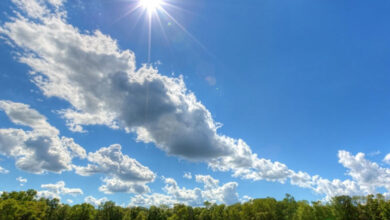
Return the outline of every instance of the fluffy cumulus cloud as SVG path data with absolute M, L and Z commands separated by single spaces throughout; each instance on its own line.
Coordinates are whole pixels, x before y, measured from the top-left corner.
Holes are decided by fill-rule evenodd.
M 91 204 L 95 206 L 99 206 L 99 205 L 104 203 L 108 201 L 109 200 L 105 197 L 98 199 L 92 196 L 87 196 L 86 198 L 85 196 L 84 202 Z
M 51 198 L 56 198 L 60 199 L 61 197 L 61 195 L 70 195 L 75 196 L 82 195 L 83 193 L 83 191 L 79 188 L 68 188 L 64 186 L 66 185 L 64 181 L 60 181 L 54 184 L 43 184 L 42 183 L 41 188 L 45 190 L 39 191 L 38 192 L 38 197 Z
M 22 177 L 19 177 L 15 179 L 21 184 L 19 185 L 23 186 L 26 182 L 27 184 L 27 179 Z
M 348 169 L 348 175 L 351 176 L 353 180 L 357 182 L 357 183 L 364 192 L 371 193 L 375 193 L 377 188 L 382 187 L 390 191 L 390 169 L 381 167 L 377 163 L 369 161 L 365 158 L 365 154 L 361 153 L 356 154 L 355 156 L 346 151 L 339 151 L 339 161 L 342 165 Z
M 104 174 L 109 176 L 103 179 L 104 184 L 98 189 L 105 193 L 123 192 L 138 193 L 136 194 L 149 192 L 149 187 L 145 184 L 154 181 L 155 175 L 149 168 L 144 166 L 134 159 L 122 153 L 120 145 L 116 144 L 108 147 L 104 147 L 93 153 L 89 153 L 87 158 L 90 163 L 88 165 L 83 167 L 79 166 L 75 166 L 76 173 L 85 176 L 89 176 L 95 174 Z
M 378 192 L 378 189 L 385 189 L 388 193 L 390 190 L 390 169 L 379 166 L 377 163 L 367 160 L 364 153 L 358 153 L 354 156 L 349 152 L 343 150 L 339 150 L 338 155 L 340 164 L 347 169 L 346 176 L 350 178 L 343 181 L 338 179 L 331 180 L 325 179 L 317 175 L 313 176 L 303 172 L 292 172 L 291 179 L 290 178 L 291 184 L 300 186 L 305 188 L 309 188 L 320 194 L 325 194 L 327 200 L 334 196 L 341 195 L 361 195 L 374 194 Z
M 180 187 L 174 179 L 170 178 L 164 178 L 165 185 L 163 189 L 165 194 L 158 193 L 139 195 L 134 196 L 131 200 L 129 206 L 147 206 L 154 205 L 158 206 L 163 204 L 172 206 L 172 205 L 180 203 L 195 206 L 202 206 L 205 201 L 208 201 L 214 203 L 220 203 L 231 204 L 239 202 L 239 197 L 236 191 L 238 184 L 235 182 L 230 182 L 220 186 L 219 181 L 215 179 L 208 175 L 207 176 L 201 175 L 196 175 L 196 181 L 203 184 L 203 189 L 197 187 L 193 189 L 188 189 L 184 187 Z
M 15 157 L 17 167 L 23 170 L 33 173 L 43 173 L 44 171 L 59 172 L 72 169 L 72 161 L 73 157 L 86 158 L 86 151 L 80 146 L 74 142 L 72 138 L 62 137 L 59 136 L 59 131 L 48 123 L 46 118 L 35 110 L 25 104 L 8 101 L 0 101 L 0 110 L 4 111 L 14 124 L 31 128 L 28 130 L 12 128 L 4 129 L 0 129 L 0 154 L 7 156 Z
M 360 154 L 353 156 L 344 151 L 339 152 L 340 163 L 349 170 L 347 180 L 328 180 L 299 171 L 293 171 L 284 164 L 259 157 L 243 140 L 229 137 L 219 133 L 218 129 L 221 125 L 213 120 L 211 114 L 203 104 L 197 100 L 194 94 L 187 89 L 182 77 L 170 77 L 159 74 L 157 70 L 145 65 L 137 69 L 133 52 L 120 49 L 115 40 L 99 31 L 84 34 L 66 21 L 66 12 L 63 8 L 61 0 L 13 0 L 20 12 L 12 19 L 0 26 L 0 33 L 9 43 L 23 51 L 19 57 L 19 61 L 26 64 L 32 69 L 31 74 L 32 81 L 39 87 L 45 96 L 61 98 L 69 103 L 71 107 L 59 111 L 70 129 L 75 132 L 86 132 L 91 125 L 102 125 L 135 133 L 139 142 L 152 143 L 168 154 L 191 160 L 205 162 L 214 170 L 232 172 L 233 176 L 245 179 L 275 181 L 283 183 L 289 180 L 291 184 L 311 189 L 322 194 L 331 195 L 342 193 L 371 192 L 380 187 L 388 188 L 388 170 L 368 161 Z M 2 130 L 0 134 L 0 150 L 2 154 L 15 156 L 19 167 L 38 173 L 47 170 L 59 172 L 69 168 L 72 155 L 63 150 L 64 140 L 55 138 L 58 132 L 54 129 L 47 129 L 46 120 L 30 120 L 21 117 L 22 122 L 33 128 L 33 133 L 17 129 Z M 88 175 L 98 172 L 102 173 L 115 172 L 104 179 L 104 185 L 99 189 L 104 192 L 137 191 L 147 191 L 147 187 L 141 184 L 136 186 L 129 183 L 136 181 L 145 183 L 152 180 L 155 176 L 149 173 L 148 177 L 134 175 L 134 170 L 124 174 L 115 171 L 122 169 L 123 164 L 102 164 L 89 155 L 90 165 L 78 169 L 78 173 Z M 378 177 L 385 177 L 372 186 L 367 185 Z M 153 200 L 156 193 L 138 198 Z M 51 164 L 34 164 L 38 161 L 46 161 Z M 173 200 L 181 197 L 171 196 Z M 234 188 L 235 184 L 230 184 L 230 188 Z M 199 191 L 192 191 L 192 196 Z

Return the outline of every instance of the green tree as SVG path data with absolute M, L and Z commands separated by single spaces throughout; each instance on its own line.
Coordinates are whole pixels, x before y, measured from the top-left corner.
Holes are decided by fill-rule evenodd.
M 115 205 L 115 203 L 111 201 L 107 201 L 99 206 L 99 210 L 98 213 L 99 219 L 104 220 L 119 220 L 123 218 L 124 216 L 124 212 L 121 207 Z
M 336 220 L 356 220 L 358 216 L 357 215 L 357 208 L 353 205 L 352 200 L 352 198 L 348 196 L 337 196 L 332 199 L 332 210 Z
M 142 210 L 139 212 L 138 213 L 138 214 L 136 218 L 134 219 L 137 220 L 147 220 L 148 216 L 147 212 Z
M 173 215 L 168 218 L 170 220 L 180 220 L 184 219 L 189 220 L 193 220 L 194 218 L 194 213 L 192 207 L 187 206 L 182 204 L 175 204 L 173 210 Z
M 96 214 L 96 210 L 95 209 L 91 204 L 84 203 L 82 204 L 75 205 L 71 208 L 70 213 L 70 217 L 71 219 L 80 220 L 91 220 L 95 219 Z
M 284 199 L 280 202 L 278 204 L 278 218 L 281 219 L 288 220 L 292 220 L 296 211 L 297 207 L 297 203 L 294 198 L 290 194 L 286 194 Z
M 297 203 L 298 207 L 294 215 L 293 219 L 296 220 L 315 220 L 316 218 L 314 210 L 312 206 L 306 201 L 301 201 Z
M 314 215 L 316 220 L 332 220 L 336 218 L 333 215 L 331 207 L 327 205 L 322 204 L 320 201 L 316 201 L 318 202 L 312 202 L 313 212 L 314 210 Z

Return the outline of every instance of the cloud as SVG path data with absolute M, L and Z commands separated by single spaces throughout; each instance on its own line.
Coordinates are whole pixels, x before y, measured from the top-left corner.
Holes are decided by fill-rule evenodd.
M 27 184 L 27 179 L 22 177 L 19 177 L 15 179 L 20 183 L 20 186 L 23 186 L 26 182 Z
M 101 204 L 102 204 L 108 201 L 109 200 L 105 197 L 98 199 L 92 196 L 89 196 L 85 197 L 84 201 L 87 203 L 91 204 L 97 207 L 98 206 Z
M 4 101 L 0 100 L 0 110 L 3 110 L 14 124 L 24 126 L 30 127 L 31 130 L 16 129 L 12 128 L 4 129 L 0 129 L 0 154 L 7 156 L 15 157 L 17 167 L 25 171 L 33 173 L 41 173 L 48 171 L 59 173 L 63 171 L 72 169 L 72 160 L 74 157 L 85 158 L 86 154 L 85 150 L 79 145 L 74 142 L 72 138 L 62 137 L 59 136 L 59 131 L 48 123 L 46 118 L 28 105 L 9 101 Z
M 182 77 L 170 77 L 160 74 L 158 70 L 145 65 L 137 69 L 134 52 L 119 49 L 116 41 L 98 30 L 92 33 L 82 33 L 75 27 L 66 22 L 66 12 L 60 6 L 53 10 L 46 4 L 57 5 L 55 1 L 13 0 L 22 13 L 2 25 L 0 29 L 0 34 L 16 47 L 23 50 L 19 57 L 19 61 L 28 65 L 32 70 L 30 76 L 46 97 L 56 97 L 67 101 L 72 107 L 58 111 L 73 132 L 87 132 L 88 126 L 100 125 L 135 133 L 138 141 L 154 144 L 169 155 L 173 155 L 193 161 L 203 161 L 216 171 L 230 171 L 234 177 L 252 180 L 264 180 L 284 183 L 289 180 L 291 184 L 311 189 L 322 194 L 331 195 L 341 193 L 372 192 L 380 186 L 388 189 L 386 169 L 364 159 L 364 155 L 351 156 L 348 152 L 341 151 L 339 155 L 340 163 L 348 169 L 348 180 L 328 180 L 316 175 L 312 176 L 304 172 L 291 170 L 285 164 L 260 157 L 242 140 L 229 137 L 219 133 L 220 123 L 214 121 L 208 109 L 196 98 L 195 94 L 187 89 Z M 2 154 L 9 155 L 16 154 L 18 166 L 38 173 L 47 170 L 59 172 L 70 168 L 71 155 L 55 153 L 56 159 L 47 161 L 60 161 L 62 163 L 46 165 L 36 165 L 37 146 L 43 146 L 44 152 L 56 146 L 62 146 L 54 134 L 56 130 L 47 128 L 45 121 L 38 118 L 37 122 L 22 118 L 20 123 L 26 123 L 35 130 L 42 126 L 46 127 L 44 135 L 31 139 L 31 134 L 19 129 L 2 130 L 0 137 Z M 134 191 L 128 183 L 135 181 L 139 176 L 135 173 L 126 171 L 124 175 L 116 172 L 104 180 L 105 184 L 100 189 L 105 192 L 111 192 L 123 190 Z M 113 171 L 111 166 L 101 165 L 95 160 L 89 166 L 78 169 L 78 173 L 88 175 L 99 172 L 107 174 L 108 170 Z M 27 141 L 32 156 L 26 153 L 19 155 L 17 149 L 24 149 Z M 52 155 L 47 153 L 38 158 L 50 159 Z M 157 201 L 153 194 L 149 197 L 138 197 Z M 368 185 L 378 178 L 379 183 Z M 151 181 L 151 174 L 143 182 Z M 56 147 L 58 153 L 64 147 Z M 230 189 L 234 188 L 235 184 L 230 184 Z
M 42 15 L 47 14 L 50 12 L 44 6 L 37 1 L 23 0 L 12 0 L 12 1 L 16 6 L 20 8 L 29 16 L 33 18 L 37 18 L 41 16 Z
M 369 153 L 368 152 L 368 156 L 372 157 L 377 156 L 381 154 L 381 151 L 377 150 Z
M 89 153 L 87 159 L 91 163 L 84 167 L 80 166 L 75 166 L 75 170 L 78 175 L 88 176 L 101 173 L 110 177 L 103 179 L 104 184 L 98 189 L 105 193 L 125 192 L 132 193 L 142 193 L 149 192 L 149 188 L 145 183 L 153 182 L 156 176 L 149 168 L 144 166 L 134 159 L 122 153 L 120 145 L 115 144 L 108 147 L 104 147 L 93 153 Z
M 217 180 L 213 178 L 209 175 L 197 175 L 195 176 L 196 182 L 198 182 L 203 183 L 206 189 L 210 189 L 218 187 L 219 183 L 219 180 Z
M 61 200 L 61 199 L 60 195 L 52 192 L 50 191 L 45 190 L 41 191 L 38 191 L 37 193 L 37 197 L 40 198 L 53 199 L 57 199 Z
M 170 195 L 163 194 L 159 193 L 152 193 L 154 194 L 137 195 L 133 197 L 132 198 L 130 204 L 129 202 L 129 206 L 140 206 L 145 207 L 156 206 L 167 205 L 172 207 L 174 204 L 178 204 L 181 202 L 175 199 Z
M 47 136 L 58 135 L 59 131 L 48 123 L 46 117 L 45 117 L 35 110 L 30 108 L 31 107 L 27 105 L 22 103 L 11 102 L 11 101 L 0 100 L 0 109 L 4 111 L 13 123 L 17 125 L 27 126 L 37 131 L 42 134 L 46 134 Z
M 183 176 L 183 178 L 190 179 L 192 179 L 192 175 L 191 172 L 185 172 Z
M 48 0 L 49 3 L 54 6 L 58 8 L 62 6 L 63 6 L 63 4 L 67 1 L 65 0 Z
M 320 194 L 326 194 L 326 200 L 328 200 L 332 197 L 339 195 L 361 195 L 374 194 L 378 192 L 377 189 L 383 188 L 390 192 L 390 169 L 381 167 L 377 163 L 367 160 L 364 153 L 358 153 L 354 156 L 349 152 L 342 150 L 338 152 L 339 161 L 347 170 L 346 176 L 352 177 L 349 179 L 343 180 L 335 179 L 331 180 L 325 179 L 317 175 L 313 176 L 303 172 L 293 173 L 291 177 L 291 184 L 306 188 L 309 188 Z
M 383 160 L 385 163 L 390 164 L 390 153 L 388 154 L 387 154 Z
M 65 18 L 52 11 L 51 15 L 42 12 L 39 18 L 40 22 L 28 17 L 20 17 L 4 24 L 0 33 L 6 37 L 16 46 L 25 50 L 18 59 L 33 69 L 32 80 L 43 92 L 48 97 L 57 97 L 68 101 L 72 107 L 58 112 L 65 118 L 70 129 L 74 131 L 85 131 L 85 126 L 92 125 L 105 125 L 115 129 L 120 129 L 137 134 L 137 140 L 147 143 L 151 142 L 168 154 L 177 156 L 194 161 L 205 161 L 215 170 L 226 171 L 230 170 L 234 172 L 234 176 L 257 180 L 263 179 L 284 182 L 290 173 L 287 167 L 280 163 L 258 158 L 242 139 L 235 139 L 219 134 L 217 130 L 222 125 L 213 120 L 211 114 L 202 103 L 198 101 L 193 93 L 187 89 L 182 77 L 170 77 L 159 74 L 157 70 L 147 66 L 136 69 L 135 56 L 132 51 L 119 49 L 116 41 L 96 30 L 93 34 L 80 33 L 78 29 L 66 23 Z
M 390 169 L 381 167 L 377 163 L 369 161 L 365 158 L 365 154 L 359 153 L 354 156 L 349 153 L 350 152 L 344 151 L 339 151 L 339 161 L 342 165 L 348 169 L 348 175 L 352 177 L 364 191 L 368 193 L 375 193 L 376 188 L 383 187 L 390 191 Z
M 216 203 L 233 204 L 239 202 L 238 194 L 236 191 L 238 184 L 235 182 L 229 182 L 219 187 L 219 181 L 215 179 L 210 176 L 196 175 L 196 181 L 203 183 L 203 189 L 198 188 L 190 189 L 183 187 L 178 186 L 177 182 L 172 178 L 164 178 L 165 184 L 164 189 L 165 194 L 158 193 L 139 195 L 134 196 L 131 200 L 129 206 L 148 206 L 155 205 L 157 206 L 163 204 L 167 205 L 172 206 L 179 203 L 194 206 L 202 206 L 205 201 Z
M 0 174 L 8 174 L 9 172 L 10 171 L 0 166 Z
M 38 191 L 38 197 L 51 198 L 56 198 L 60 199 L 61 197 L 61 195 L 70 195 L 75 196 L 84 194 L 83 193 L 83 191 L 79 188 L 68 188 L 64 186 L 66 185 L 64 181 L 60 181 L 54 184 L 43 184 L 42 183 L 41 188 L 46 189 L 42 191 Z
M 120 192 L 140 194 L 150 192 L 150 190 L 148 186 L 147 186 L 145 182 L 137 183 L 129 181 L 124 181 L 120 179 L 116 178 L 107 178 L 103 179 L 104 184 L 100 187 L 99 186 L 99 190 L 107 194 L 115 193 Z

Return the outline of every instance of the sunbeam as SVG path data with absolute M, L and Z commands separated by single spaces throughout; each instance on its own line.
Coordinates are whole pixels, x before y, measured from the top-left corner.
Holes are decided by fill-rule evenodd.
M 161 20 L 160 16 L 165 17 L 180 28 L 181 32 L 182 31 L 204 51 L 213 58 L 215 56 L 193 35 L 170 13 L 164 8 L 167 7 L 174 10 L 179 10 L 183 11 L 190 12 L 190 11 L 183 9 L 175 5 L 171 2 L 167 2 L 166 0 L 136 0 L 136 2 L 125 14 L 120 16 L 116 21 L 122 20 L 123 18 L 132 14 L 137 11 L 141 10 L 141 13 L 137 20 L 141 17 L 144 16 L 147 20 L 147 62 L 149 66 L 151 62 L 152 48 L 152 39 L 153 21 L 155 18 L 158 23 L 159 21 L 159 25 L 162 30 L 164 39 L 169 43 L 169 39 L 165 32 L 163 25 L 161 24 Z

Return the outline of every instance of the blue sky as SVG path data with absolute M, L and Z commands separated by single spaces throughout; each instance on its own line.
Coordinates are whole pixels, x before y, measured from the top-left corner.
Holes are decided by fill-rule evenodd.
M 287 192 L 299 199 L 322 200 L 337 195 L 362 195 L 379 192 L 390 196 L 390 163 L 388 131 L 390 118 L 389 83 L 390 32 L 387 27 L 390 5 L 389 1 L 323 1 L 245 1 L 169 0 L 161 2 L 161 7 L 151 13 L 151 33 L 148 28 L 148 11 L 138 1 L 122 0 L 96 0 L 87 2 L 76 0 L 5 0 L 0 3 L 0 107 L 0 191 L 38 189 L 40 196 L 58 197 L 64 202 L 97 204 L 106 199 L 125 205 L 172 204 L 178 202 L 200 206 L 204 200 L 229 204 L 253 198 L 271 196 L 281 200 Z

